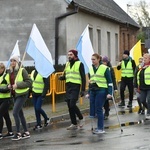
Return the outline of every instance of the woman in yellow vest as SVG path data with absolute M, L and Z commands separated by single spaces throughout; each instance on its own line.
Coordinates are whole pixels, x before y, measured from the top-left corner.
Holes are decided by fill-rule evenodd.
M 143 59 L 144 63 L 143 67 L 138 71 L 137 76 L 137 81 L 138 87 L 140 91 L 140 100 L 143 105 L 147 108 L 147 112 L 146 119 L 150 119 L 150 54 L 147 53 L 143 55 Z
M 102 64 L 100 64 L 100 55 L 95 53 L 96 54 L 93 54 L 91 59 L 92 61 L 92 65 L 89 70 L 89 90 L 90 108 L 90 116 L 91 118 L 95 118 L 97 116 L 98 121 L 97 122 L 97 127 L 93 132 L 93 133 L 98 134 L 104 133 L 104 121 L 103 108 L 106 98 L 109 98 L 110 100 L 112 93 L 112 81 L 110 71 L 108 67 Z
M 139 64 L 136 66 L 135 73 L 134 83 L 135 93 L 137 97 L 137 101 L 139 106 L 138 114 L 145 114 L 145 108 L 141 102 L 140 97 L 140 92 L 137 82 L 137 78 L 136 77 L 139 70 L 141 70 L 144 64 L 143 61 L 143 57 L 140 57 L 139 60 Z
M 24 104 L 27 98 L 29 91 L 29 89 L 32 85 L 32 81 L 29 77 L 27 71 L 26 72 L 25 68 L 20 68 L 19 63 L 19 57 L 17 56 L 15 56 L 10 59 L 10 84 L 8 86 L 10 90 L 11 88 L 11 94 L 14 100 L 13 114 L 15 122 L 16 128 L 16 133 L 12 139 L 12 140 L 16 140 L 25 139 L 30 137 L 30 134 L 27 128 L 26 122 L 22 108 L 23 108 L 23 104 Z M 24 131 L 21 135 L 20 128 L 20 123 L 21 121 Z
M 33 129 L 34 130 L 40 129 L 42 128 L 41 121 L 41 114 L 44 118 L 44 125 L 45 127 L 49 124 L 50 120 L 47 116 L 47 115 L 43 109 L 42 110 L 42 105 L 43 101 L 45 98 L 48 90 L 49 84 L 49 76 L 48 78 L 44 78 L 36 71 L 38 70 L 33 70 L 31 73 L 31 78 L 33 82 L 32 85 L 32 99 L 35 111 L 36 120 L 37 124 L 36 125 Z
M 11 120 L 9 114 L 9 109 L 11 96 L 10 95 L 10 91 L 7 86 L 10 82 L 9 81 L 9 75 L 10 74 L 6 73 L 5 67 L 3 63 L 0 63 L 0 139 L 4 138 L 8 138 L 13 137 L 12 126 Z M 7 134 L 2 136 L 2 132 L 3 126 L 4 125 L 3 118 L 5 119 L 6 124 L 8 131 L 8 133 Z

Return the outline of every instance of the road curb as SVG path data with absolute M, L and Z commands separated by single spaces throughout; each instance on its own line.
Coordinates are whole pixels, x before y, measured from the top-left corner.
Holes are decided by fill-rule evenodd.
M 58 115 L 60 116 L 55 116 L 50 118 L 51 122 L 50 120 L 50 125 L 51 123 L 53 124 L 67 120 L 71 119 L 70 118 L 69 113 L 65 113 L 67 114 Z M 120 111 L 119 109 L 118 114 L 119 115 L 128 114 L 130 113 L 137 112 L 139 108 L 139 106 L 134 106 L 131 111 L 131 109 L 122 110 Z M 28 128 L 32 128 L 36 125 L 36 121 L 31 121 L 33 122 L 28 122 L 27 125 Z M 89 108 L 86 109 L 82 110 L 81 109 L 81 113 L 85 116 L 88 116 L 89 114 Z M 125 123 L 122 123 L 121 126 L 125 126 L 137 124 L 137 122 L 129 122 Z M 111 126 L 107 126 L 104 128 L 108 129 L 111 129 L 119 127 L 119 125 L 113 125 Z M 4 132 L 7 131 L 7 127 L 5 126 L 3 129 Z M 110 113 L 110 117 L 116 115 L 115 113 L 111 114 Z M 15 130 L 15 126 L 11 127 L 14 129 L 12 130 Z M 21 127 L 22 129 L 22 126 Z

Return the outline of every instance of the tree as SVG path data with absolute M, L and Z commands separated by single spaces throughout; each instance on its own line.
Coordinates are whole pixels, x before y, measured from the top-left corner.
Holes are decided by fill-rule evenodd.
M 150 5 L 149 5 L 143 0 L 142 0 L 138 3 L 136 3 L 132 6 L 134 7 L 129 7 L 132 9 L 129 9 L 129 15 L 142 27 L 150 27 Z M 130 4 L 129 6 L 131 6 Z

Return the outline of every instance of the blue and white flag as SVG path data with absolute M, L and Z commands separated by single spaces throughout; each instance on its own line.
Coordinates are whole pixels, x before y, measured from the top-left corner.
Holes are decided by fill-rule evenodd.
M 85 72 L 86 75 L 89 71 L 89 68 L 92 64 L 91 57 L 94 52 L 91 41 L 89 35 L 89 25 L 87 25 L 87 26 L 81 35 L 76 47 L 76 48 L 78 52 L 78 57 L 80 61 L 84 64 Z
M 39 74 L 46 78 L 54 72 L 55 70 L 53 66 L 53 63 L 51 54 L 44 41 L 36 25 L 34 24 L 32 28 L 32 30 L 27 44 L 26 51 L 34 60 L 35 64 L 35 67 Z
M 6 68 L 9 68 L 10 64 L 10 59 L 15 56 L 18 56 L 19 58 L 19 62 L 20 60 L 20 52 L 18 42 L 20 41 L 17 40 L 13 50 L 8 61 Z

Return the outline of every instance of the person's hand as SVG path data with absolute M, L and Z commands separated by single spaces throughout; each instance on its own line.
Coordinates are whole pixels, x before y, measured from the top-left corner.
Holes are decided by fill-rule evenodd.
M 12 89 L 14 90 L 17 89 L 17 84 L 16 83 L 12 85 Z
M 7 88 L 8 86 L 8 89 L 12 89 L 12 88 L 11 84 L 8 84 Z
M 60 77 L 59 75 L 59 80 L 65 80 L 65 76 L 61 75 Z
M 82 92 L 81 90 L 80 95 L 82 97 L 85 95 L 83 90 Z
M 122 66 L 121 65 L 122 62 L 119 62 L 118 65 L 118 66 Z
M 111 99 L 112 97 L 112 95 L 108 94 L 107 95 L 107 99 Z

